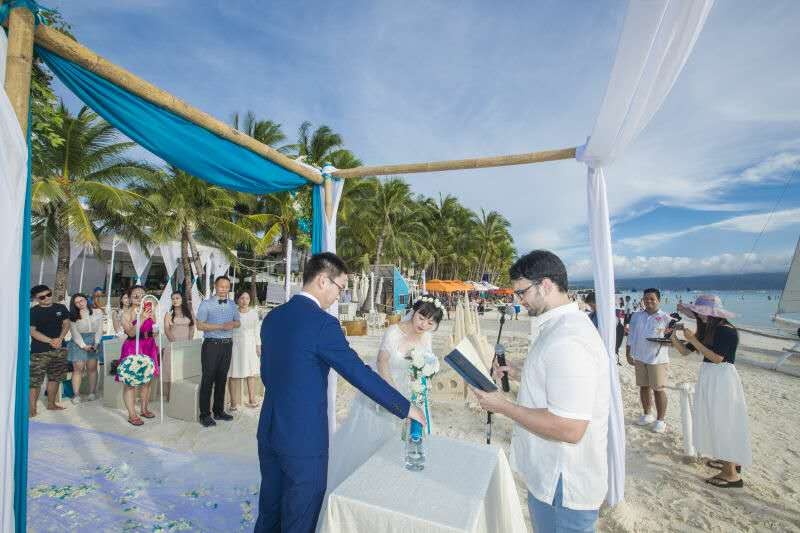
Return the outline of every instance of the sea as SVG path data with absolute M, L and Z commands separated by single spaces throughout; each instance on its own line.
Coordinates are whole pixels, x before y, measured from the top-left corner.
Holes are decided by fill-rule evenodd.
M 724 308 L 736 314 L 736 318 L 730 321 L 737 325 L 754 327 L 760 329 L 774 329 L 778 326 L 771 320 L 776 311 L 781 294 L 781 290 L 751 290 L 729 291 L 698 290 L 696 291 L 661 291 L 661 306 L 665 311 L 674 312 L 679 302 L 690 303 L 700 294 L 716 294 L 722 301 Z M 617 297 L 630 295 L 632 300 L 639 300 L 642 295 L 642 291 L 618 291 Z

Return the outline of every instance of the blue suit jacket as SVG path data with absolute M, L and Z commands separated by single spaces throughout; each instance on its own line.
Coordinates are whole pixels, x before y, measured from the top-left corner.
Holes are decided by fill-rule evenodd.
M 318 306 L 313 300 L 297 294 L 288 302 L 272 310 L 263 321 L 261 329 L 261 377 L 266 389 L 259 422 L 258 439 L 280 454 L 296 456 L 319 456 L 328 454 L 327 379 L 330 368 L 334 369 L 343 377 L 377 403 L 401 419 L 407 416 L 410 405 L 408 400 L 384 381 L 381 377 L 366 365 L 350 347 L 337 320 Z

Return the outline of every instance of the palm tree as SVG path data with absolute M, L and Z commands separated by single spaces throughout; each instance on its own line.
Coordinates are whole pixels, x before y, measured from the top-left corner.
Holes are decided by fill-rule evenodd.
M 480 268 L 480 273 L 487 272 L 488 266 L 495 263 L 501 256 L 501 251 L 508 251 L 503 248 L 503 245 L 511 240 L 509 232 L 510 224 L 508 220 L 502 215 L 496 211 L 492 211 L 487 214 L 482 208 L 480 216 L 475 227 L 475 237 L 481 246 L 481 250 L 479 262 Z
M 192 263 L 198 276 L 204 271 L 198 250 L 198 240 L 220 248 L 232 262 L 235 257 L 228 251 L 238 245 L 255 246 L 257 239 L 254 234 L 230 218 L 238 199 L 238 194 L 208 183 L 171 165 L 166 172 L 142 178 L 134 189 L 147 201 L 141 206 L 147 213 L 154 237 L 158 241 L 181 240 L 181 261 L 184 278 L 184 297 L 191 302 Z
M 52 146 L 34 159 L 32 194 L 33 236 L 43 242 L 45 249 L 57 242 L 57 266 L 53 297 L 58 301 L 65 297 L 69 272 L 71 238 L 100 252 L 99 235 L 106 215 L 114 213 L 122 217 L 133 214 L 133 207 L 140 198 L 134 192 L 118 187 L 130 179 L 151 176 L 155 170 L 148 164 L 127 159 L 122 155 L 135 144 L 120 141 L 120 135 L 115 128 L 84 106 L 74 117 L 61 101 L 56 111 L 59 118 L 55 133 L 64 141 L 56 146 Z
M 297 228 L 296 216 L 293 212 L 294 196 L 288 193 L 279 193 L 275 195 L 250 195 L 237 207 L 242 217 L 242 223 L 255 231 L 263 233 L 253 250 L 242 249 L 241 252 L 251 252 L 254 260 L 266 253 L 276 238 L 280 237 L 282 251 L 285 256 L 288 239 L 296 237 Z M 242 121 L 236 112 L 232 118 L 232 126 L 262 143 L 272 147 L 283 153 L 289 153 L 294 145 L 278 145 L 288 139 L 281 129 L 281 125 L 270 120 L 258 120 L 253 111 L 247 111 Z M 258 268 L 254 265 L 250 270 L 251 275 L 250 288 L 251 301 L 257 302 L 256 287 Z M 239 265 L 243 270 L 247 268 L 239 262 Z
M 232 117 L 231 123 L 234 128 L 244 133 L 258 141 L 274 148 L 281 152 L 285 153 L 289 151 L 291 147 L 290 145 L 276 146 L 286 140 L 286 136 L 281 129 L 281 124 L 268 120 L 258 120 L 253 111 L 247 111 L 241 120 L 238 112 L 234 113 Z

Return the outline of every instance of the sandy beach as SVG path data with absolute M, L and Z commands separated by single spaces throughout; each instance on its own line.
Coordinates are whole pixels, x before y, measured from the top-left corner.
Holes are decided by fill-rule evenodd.
M 632 424 L 640 413 L 638 391 L 634 384 L 633 368 L 626 364 L 623 355 L 620 373 L 625 411 L 627 443 L 626 500 L 612 509 L 603 509 L 598 524 L 598 531 L 800 531 L 800 415 L 797 406 L 800 401 L 800 378 L 744 363 L 737 364 L 748 402 L 754 461 L 754 465 L 742 473 L 746 488 L 740 490 L 721 490 L 702 482 L 715 473 L 700 460 L 683 456 L 679 395 L 678 391 L 669 390 L 668 430 L 666 434 L 656 434 Z M 206 429 L 197 424 L 168 419 L 164 424 L 149 420 L 143 428 L 134 428 L 127 423 L 123 412 L 104 409 L 98 401 L 75 406 L 65 401 L 66 411 L 60 413 L 41 410 L 38 422 L 65 423 L 139 439 L 183 452 L 218 453 L 257 463 L 255 436 L 259 410 L 246 409 L 235 412 L 235 420 L 223 427 Z M 485 413 L 455 400 L 434 402 L 432 408 L 437 434 L 484 443 Z M 769 339 L 741 332 L 740 359 L 767 360 L 789 343 L 776 339 Z M 525 316 L 506 324 L 503 337 L 512 358 L 525 357 L 530 322 Z M 700 365 L 698 356 L 684 357 L 677 355 L 671 359 L 670 385 L 695 381 Z M 368 336 L 351 338 L 352 345 L 366 361 L 375 358 L 380 340 L 380 332 Z M 492 443 L 508 452 L 512 425 L 509 420 L 496 416 Z M 341 420 L 345 417 L 355 390 L 340 378 L 336 415 Z M 434 348 L 438 356 L 446 354 L 452 321 L 444 321 L 434 338 Z M 481 321 L 482 331 L 494 342 L 498 326 L 497 317 L 489 315 Z M 525 488 L 518 483 L 519 501 L 528 520 Z M 800 371 L 800 362 L 791 361 L 790 368 Z

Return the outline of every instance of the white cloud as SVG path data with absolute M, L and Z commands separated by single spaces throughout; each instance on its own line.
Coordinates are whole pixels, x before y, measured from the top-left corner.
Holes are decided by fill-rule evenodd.
M 720 254 L 708 257 L 662 256 L 614 256 L 614 265 L 615 275 L 618 279 L 644 277 L 658 277 L 718 274 L 737 274 L 759 272 L 785 272 L 788 268 L 791 258 L 790 254 L 761 255 L 757 254 Z M 591 260 L 581 259 L 568 264 L 569 279 L 580 280 L 591 279 L 592 275 Z
M 695 226 L 673 232 L 665 232 L 653 233 L 635 237 L 626 238 L 618 240 L 618 244 L 629 246 L 635 249 L 648 249 L 674 239 L 706 230 L 718 230 L 737 231 L 747 233 L 759 233 L 763 230 L 767 232 L 775 231 L 789 227 L 800 225 L 800 208 L 793 208 L 770 213 L 768 212 L 734 217 L 713 223 Z

